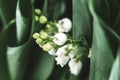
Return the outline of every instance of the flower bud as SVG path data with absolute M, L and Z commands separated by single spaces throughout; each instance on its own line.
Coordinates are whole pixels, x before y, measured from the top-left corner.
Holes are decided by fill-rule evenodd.
M 72 27 L 72 23 L 70 19 L 66 18 L 62 18 L 64 19 L 59 20 L 57 24 L 58 30 L 58 32 L 69 32 L 70 31 Z
M 67 64 L 67 63 L 69 60 L 69 56 L 61 55 L 58 56 L 54 59 L 57 61 L 57 65 L 60 65 L 62 67 Z
M 43 39 L 47 39 L 48 38 L 48 34 L 46 32 L 42 31 L 40 33 L 40 37 Z
M 57 33 L 54 37 L 53 42 L 58 45 L 64 45 L 65 44 L 67 40 L 67 36 L 63 33 Z
M 40 19 L 39 18 L 38 16 L 35 16 L 35 20 L 36 22 Z
M 41 13 L 41 10 L 39 9 L 35 9 L 35 13 L 38 15 L 42 14 Z
M 41 44 L 43 41 L 41 38 L 37 38 L 36 41 L 37 44 Z
M 77 76 L 81 70 L 82 66 L 82 62 L 81 61 L 77 61 L 76 63 L 76 59 L 71 59 L 69 62 L 68 67 L 69 65 L 70 71 L 71 73 Z
M 47 23 L 46 28 L 50 29 L 48 28 L 50 28 L 52 27 L 48 24 Z
M 40 37 L 40 34 L 38 33 L 34 33 L 33 36 L 34 39 L 36 39 Z
M 47 43 L 43 45 L 43 50 L 46 51 L 50 51 L 52 49 L 52 45 L 49 43 Z
M 46 23 L 48 21 L 46 17 L 45 16 L 41 16 L 39 19 L 39 22 L 42 24 Z

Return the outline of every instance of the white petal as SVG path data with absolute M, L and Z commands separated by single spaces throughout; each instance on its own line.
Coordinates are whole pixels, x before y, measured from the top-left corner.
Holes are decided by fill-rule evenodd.
M 63 33 L 57 33 L 54 37 L 53 42 L 58 45 L 62 45 L 66 43 L 67 39 L 67 36 Z
M 57 25 L 59 33 L 60 32 L 69 32 L 70 31 L 72 27 L 72 23 L 70 19 L 66 18 L 62 18 L 64 19 L 59 20 Z
M 57 25 L 58 29 L 58 32 L 62 33 L 63 31 L 64 33 L 64 28 L 61 28 L 62 25 L 58 23 Z
M 63 28 L 58 28 L 58 32 L 65 32 Z
M 53 48 L 49 51 L 47 52 L 51 55 L 56 55 L 56 50 L 57 49 Z
M 71 50 L 69 54 L 70 58 L 74 58 L 75 57 L 77 53 L 77 49 L 73 50 Z
M 67 64 L 67 63 L 69 60 L 69 56 L 61 55 L 58 56 L 54 59 L 57 61 L 57 65 L 60 65 L 62 67 Z
M 69 44 L 64 46 L 63 46 L 59 48 L 58 49 L 56 53 L 56 55 L 65 55 L 67 53 L 66 48 L 68 48 Z
M 80 61 L 78 61 L 77 63 L 75 59 L 71 59 L 68 65 L 69 65 L 70 71 L 71 73 L 77 76 L 81 70 L 82 66 L 82 62 Z
M 75 57 L 78 52 L 78 47 L 77 46 L 73 46 L 71 43 L 70 48 L 72 49 L 69 54 L 69 55 L 71 59 Z

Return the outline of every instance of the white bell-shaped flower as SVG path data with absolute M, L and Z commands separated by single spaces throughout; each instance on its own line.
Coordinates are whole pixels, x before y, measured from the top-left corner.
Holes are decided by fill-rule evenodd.
M 74 49 L 70 51 L 69 55 L 71 59 L 75 57 L 77 53 L 78 50 L 76 49 Z
M 57 65 L 60 65 L 62 67 L 67 64 L 67 63 L 69 60 L 69 56 L 63 55 L 62 54 L 58 56 L 54 59 L 57 61 Z
M 57 24 L 58 30 L 58 32 L 69 32 L 70 31 L 72 27 L 72 23 L 70 19 L 66 18 L 62 18 L 64 19 L 59 20 Z
M 56 53 L 56 55 L 65 55 L 67 52 L 66 48 L 67 49 L 69 47 L 69 43 L 68 45 L 63 46 L 59 48 L 58 49 Z
M 81 70 L 82 66 L 82 62 L 81 61 L 77 61 L 76 63 L 76 59 L 72 59 L 69 61 L 69 65 L 68 63 L 70 70 L 71 74 L 73 74 L 77 76 Z
M 78 51 L 77 46 L 73 46 L 73 44 L 70 44 L 69 48 L 70 50 L 69 54 L 70 58 L 74 58 L 76 55 Z
M 47 52 L 51 55 L 56 55 L 56 50 L 57 49 L 53 48 L 49 51 Z
M 64 45 L 65 44 L 67 40 L 67 36 L 63 33 L 57 33 L 54 37 L 53 42 L 58 45 Z

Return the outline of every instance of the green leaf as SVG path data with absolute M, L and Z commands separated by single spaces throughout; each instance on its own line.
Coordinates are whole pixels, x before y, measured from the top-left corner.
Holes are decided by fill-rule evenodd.
M 10 78 L 8 67 L 8 63 L 6 51 L 7 51 L 7 46 L 14 46 L 12 45 L 16 44 L 15 33 L 16 35 L 15 28 L 15 24 L 10 24 L 12 23 L 11 21 L 8 27 L 7 27 L 1 32 L 0 37 L 0 80 L 9 80 Z
M 31 1 L 30 0 L 22 1 L 24 0 L 19 0 L 17 4 L 16 15 L 16 26 L 17 26 L 16 28 L 17 30 L 15 34 L 17 34 L 17 44 L 16 43 L 12 44 L 12 43 L 10 44 L 14 45 L 14 47 L 9 47 L 5 50 L 7 55 L 6 55 L 8 62 L 8 66 L 10 74 L 10 78 L 8 79 L 13 80 L 22 80 L 24 76 L 25 69 L 27 64 L 28 58 L 30 54 L 31 53 L 33 52 L 28 49 L 30 49 L 32 45 L 31 46 L 32 41 L 31 43 L 32 38 L 31 37 L 33 33 L 34 29 L 33 26 L 34 28 L 34 18 L 32 21 L 33 13 L 33 9 L 32 5 L 33 6 Z M 14 35 L 13 40 L 16 39 L 16 35 L 15 37 Z M 18 45 L 20 46 L 16 46 L 16 45 L 20 44 Z M 12 30 L 15 31 L 15 29 Z M 8 33 L 7 36 L 9 36 Z
M 38 60 L 38 63 L 35 69 L 31 80 L 47 80 L 51 73 L 53 69 L 54 65 L 54 59 L 51 55 L 47 54 L 49 53 L 41 52 Z
M 80 36 L 84 36 L 87 40 L 88 45 L 91 46 L 92 40 L 92 18 L 89 11 L 88 6 L 88 1 L 90 0 L 72 0 L 73 12 L 73 39 L 77 40 L 80 39 Z M 82 59 L 83 65 L 83 66 L 82 70 L 79 75 L 78 77 L 81 79 L 86 79 L 84 78 L 88 77 L 89 69 L 89 62 L 88 58 L 84 58 Z
M 57 2 L 54 8 L 55 8 L 54 11 L 53 17 L 51 17 L 55 20 L 57 20 L 59 16 L 60 16 L 64 13 L 66 8 L 65 9 L 66 6 L 64 1 L 62 0 L 58 1 Z
M 31 29 L 32 23 L 31 25 L 32 22 L 32 18 L 33 14 L 32 10 L 33 12 L 32 8 L 32 4 L 33 5 L 31 1 L 32 0 L 24 0 L 26 1 L 22 0 L 19 0 L 17 4 L 16 15 L 16 30 L 17 34 L 16 32 L 17 37 L 17 41 L 19 45 L 25 42 L 29 39 Z
M 58 0 L 54 1 L 56 0 L 44 0 L 44 2 L 43 9 L 42 9 L 44 16 L 45 14 L 48 18 L 49 19 L 53 19 L 54 20 L 58 19 L 58 17 L 62 15 L 65 11 L 65 4 L 64 0 L 56 1 Z M 48 6 L 49 6 L 49 7 L 48 8 Z
M 30 54 L 30 49 L 29 51 L 30 48 L 28 43 L 22 45 L 21 46 L 15 47 L 8 47 L 7 50 L 7 56 L 8 64 L 10 75 L 10 80 L 22 80 L 23 76 L 23 75 L 25 71 L 24 69 L 25 69 L 29 54 Z
M 7 27 L 4 25 L 7 25 L 10 20 L 15 18 L 15 11 L 17 0 L 11 0 L 10 2 L 6 0 L 0 0 L 0 15 L 2 19 L 3 24 L 4 26 L 2 27 Z
M 110 72 L 109 80 L 120 80 L 120 48 L 119 46 L 118 54 L 116 58 L 112 67 L 111 74 Z
M 3 31 L 5 32 L 0 35 L 1 38 L 0 39 L 0 80 L 9 80 L 9 76 L 10 78 L 8 68 L 7 65 L 8 67 L 7 63 L 6 50 L 7 43 L 8 41 L 8 37 L 7 39 L 8 35 L 9 33 L 10 35 L 10 28 L 8 28 L 6 31 Z
M 54 62 L 54 58 L 51 56 L 47 54 L 42 52 L 40 48 L 37 46 L 39 45 L 35 46 L 35 41 L 33 41 L 32 37 L 28 42 L 20 46 L 16 47 L 8 47 L 7 55 L 9 67 L 10 72 L 11 80 L 45 80 L 50 76 L 52 69 L 53 71 Z
M 79 39 L 81 35 L 86 37 L 87 38 L 89 42 L 91 42 L 92 32 L 92 26 L 91 21 L 92 23 L 91 18 L 88 8 L 88 1 L 90 0 L 72 0 L 73 5 L 72 3 L 73 7 L 73 39 L 77 40 L 78 39 Z
M 120 32 L 119 34 L 120 30 L 119 25 L 120 25 L 119 20 L 120 22 L 120 7 L 117 1 L 115 0 L 93 0 L 93 7 L 98 17 L 99 16 L 109 27 L 113 28 L 120 36 Z
M 48 0 L 44 0 L 44 4 L 42 9 L 42 13 L 46 16 L 48 15 L 47 11 L 48 5 Z
M 119 42 L 120 38 L 116 33 L 117 32 L 115 32 L 105 23 L 103 19 L 99 16 L 98 15 L 95 10 L 95 7 L 97 6 L 94 6 L 95 2 L 94 4 L 94 0 L 91 0 L 89 5 L 91 13 L 93 17 L 93 35 L 92 50 L 90 71 L 90 80 L 108 80 L 110 73 L 111 68 L 114 60 L 114 58 L 117 54 L 117 50 L 119 46 Z
M 31 80 L 29 79 L 38 80 L 44 80 L 48 78 L 53 68 L 54 62 L 53 58 L 48 55 L 44 54 L 40 54 L 41 53 L 43 53 L 43 51 L 39 49 L 41 48 L 36 48 L 34 44 L 36 44 L 34 40 L 32 39 L 32 35 L 36 27 L 36 29 L 38 29 L 34 24 L 34 19 L 32 23 L 32 18 L 34 18 L 34 17 L 33 13 L 34 11 L 32 7 L 32 2 L 30 0 L 22 1 L 24 0 L 19 0 L 17 4 L 16 15 L 17 37 L 17 45 L 20 45 L 18 46 L 12 47 L 8 47 L 7 55 L 9 66 L 10 73 L 11 79 L 12 80 L 21 80 L 25 79 Z M 33 56 L 37 56 L 35 55 L 39 54 L 37 57 L 31 61 L 32 57 Z M 35 68 L 34 69 L 30 69 L 30 66 L 31 66 L 31 68 Z M 30 64 L 34 64 L 32 66 Z M 14 64 L 14 68 L 13 66 Z M 36 63 L 37 62 L 39 63 Z
M 40 48 L 36 48 L 34 44 L 35 44 L 35 43 L 32 38 L 32 36 L 29 41 L 26 43 L 17 47 L 8 47 L 7 52 L 7 56 L 9 68 L 10 72 L 11 80 L 21 80 L 25 79 L 26 80 L 26 77 L 28 80 L 32 79 L 31 80 L 33 79 L 34 80 L 46 80 L 49 76 L 53 68 L 54 64 L 54 59 L 50 56 L 49 55 L 44 53 L 40 51 Z M 34 59 L 30 56 L 35 56 L 35 59 Z M 32 64 L 35 63 L 35 66 L 34 65 L 30 65 L 28 64 Z M 34 66 L 33 68 L 35 69 L 31 69 L 32 67 L 33 66 Z M 35 54 L 39 54 L 38 56 Z M 32 62 L 31 60 L 32 58 Z M 30 69 L 28 69 L 29 67 Z M 36 63 L 37 62 L 39 63 Z M 33 76 L 30 76 L 31 75 Z

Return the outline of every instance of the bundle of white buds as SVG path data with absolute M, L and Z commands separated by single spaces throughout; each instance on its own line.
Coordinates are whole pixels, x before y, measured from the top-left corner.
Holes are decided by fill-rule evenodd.
M 46 24 L 46 27 L 38 33 L 34 33 L 33 36 L 34 39 L 36 39 L 36 43 L 45 51 L 47 51 L 50 55 L 54 56 L 58 66 L 59 64 L 62 68 L 63 67 L 68 63 L 69 69 L 70 67 L 70 72 L 75 75 L 77 76 L 81 70 L 82 66 L 82 63 L 80 59 L 84 53 L 85 52 L 80 50 L 82 49 L 78 49 L 82 46 L 78 44 L 81 43 L 83 48 L 85 45 L 86 51 L 87 53 L 88 48 L 86 46 L 88 45 L 84 44 L 84 40 L 80 40 L 76 41 L 71 39 L 72 36 L 69 35 L 69 31 L 70 32 L 72 27 L 72 23 L 70 19 L 68 18 L 64 18 L 60 20 L 57 22 L 48 21 L 48 19 L 44 16 L 42 14 L 40 10 L 39 9 L 35 9 L 36 16 L 35 17 L 35 21 L 36 21 L 42 24 Z

